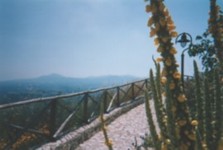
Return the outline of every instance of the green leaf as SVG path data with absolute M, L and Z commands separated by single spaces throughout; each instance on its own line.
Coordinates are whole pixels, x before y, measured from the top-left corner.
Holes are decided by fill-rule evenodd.
M 196 36 L 196 40 L 202 40 L 203 39 L 202 36 L 198 36 L 200 35 Z

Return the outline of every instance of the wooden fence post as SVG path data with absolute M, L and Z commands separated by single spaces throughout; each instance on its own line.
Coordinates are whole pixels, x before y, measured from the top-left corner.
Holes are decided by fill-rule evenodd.
M 135 97 L 134 84 L 134 83 L 131 84 L 132 94 L 132 98 L 134 101 Z
M 103 103 L 104 109 L 103 107 L 104 113 L 107 113 L 107 93 L 108 95 L 107 90 L 105 90 L 103 94 L 104 94 L 103 99 L 103 101 L 104 105 Z
M 117 107 L 121 106 L 120 105 L 120 87 L 117 87 Z
M 85 93 L 83 100 L 84 100 L 83 105 L 83 114 L 84 120 L 83 118 L 84 122 L 84 123 L 88 123 L 88 93 Z
M 55 138 L 53 137 L 54 133 L 56 130 L 56 115 L 57 103 L 57 99 L 54 99 L 52 100 L 50 106 L 51 104 L 50 109 L 50 113 L 49 128 L 50 140 L 53 141 L 55 141 Z

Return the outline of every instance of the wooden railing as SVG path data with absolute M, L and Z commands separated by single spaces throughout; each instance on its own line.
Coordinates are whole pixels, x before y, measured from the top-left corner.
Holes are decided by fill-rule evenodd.
M 142 80 L 118 86 L 82 92 L 43 98 L 38 98 L 29 100 L 6 104 L 0 105 L 0 149 L 26 149 L 29 147 L 34 147 L 50 141 L 53 141 L 70 132 L 92 121 L 99 116 L 101 103 L 103 103 L 104 108 L 103 109 L 105 113 L 108 113 L 114 109 L 136 100 L 140 96 L 147 90 L 150 89 L 150 85 L 148 79 L 144 79 Z

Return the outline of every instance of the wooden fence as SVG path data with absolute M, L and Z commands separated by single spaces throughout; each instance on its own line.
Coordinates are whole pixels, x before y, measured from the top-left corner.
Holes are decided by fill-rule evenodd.
M 150 85 L 148 79 L 144 79 L 142 80 L 118 86 L 113 87 L 75 93 L 50 97 L 33 99 L 29 100 L 6 104 L 0 105 L 0 149 L 26 149 L 31 147 L 35 148 L 44 143 L 55 140 L 68 133 L 92 121 L 99 116 L 101 103 L 103 103 L 104 108 L 103 109 L 105 113 L 108 113 L 114 109 L 120 107 L 137 99 L 137 97 L 143 94 L 146 90 L 150 89 Z

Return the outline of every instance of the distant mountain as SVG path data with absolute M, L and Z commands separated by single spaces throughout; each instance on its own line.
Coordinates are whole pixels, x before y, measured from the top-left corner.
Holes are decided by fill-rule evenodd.
M 119 85 L 136 80 L 141 79 L 133 76 L 101 76 L 97 77 L 77 78 L 65 77 L 58 74 L 49 74 L 51 75 L 42 76 L 37 78 L 29 79 L 16 80 L 6 81 L 1 81 L 0 84 L 0 104 L 18 101 L 34 98 L 50 96 L 62 94 L 74 92 L 78 92 L 97 88 L 101 88 L 111 86 Z

